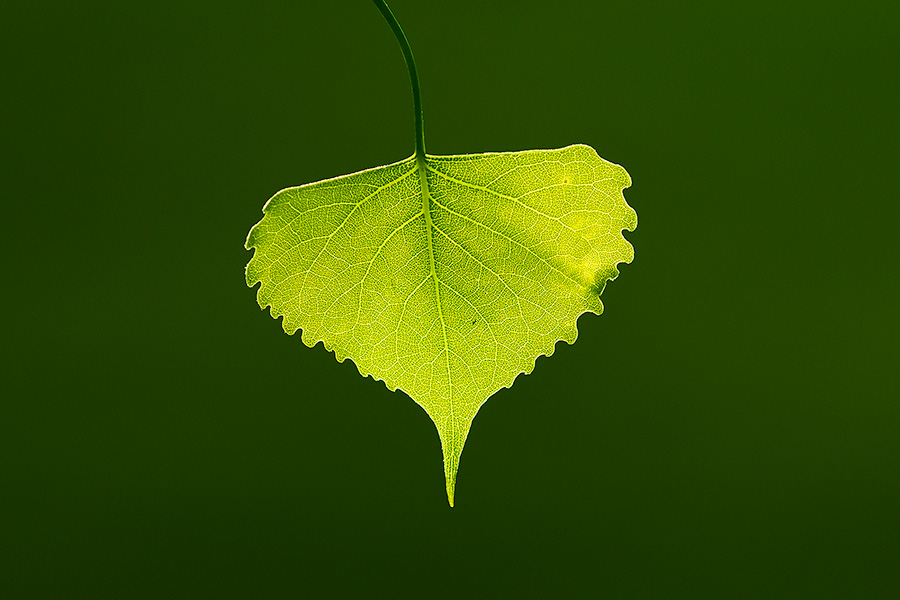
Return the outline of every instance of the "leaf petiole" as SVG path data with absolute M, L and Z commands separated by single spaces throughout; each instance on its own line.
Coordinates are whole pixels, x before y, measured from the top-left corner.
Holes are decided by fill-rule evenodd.
M 396 18 L 383 0 L 373 0 L 390 26 L 402 50 L 409 73 L 413 95 L 416 136 L 416 146 L 415 155 L 418 160 L 424 160 L 425 156 L 423 113 L 419 80 L 414 58 L 409 43 L 403 30 Z

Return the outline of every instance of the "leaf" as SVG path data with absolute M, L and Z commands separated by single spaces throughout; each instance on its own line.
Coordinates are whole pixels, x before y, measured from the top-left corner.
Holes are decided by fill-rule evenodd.
M 511 386 L 518 374 L 531 372 L 539 355 L 552 355 L 556 341 L 575 342 L 577 317 L 585 312 L 602 313 L 600 297 L 606 282 L 618 276 L 617 263 L 632 261 L 633 249 L 621 233 L 636 228 L 636 213 L 625 201 L 621 191 L 632 183 L 624 168 L 601 159 L 590 146 L 576 145 L 560 149 L 470 155 L 413 157 L 397 163 L 280 191 L 264 205 L 264 217 L 250 232 L 245 247 L 256 250 L 245 271 L 248 285 L 261 283 L 257 297 L 290 335 L 301 328 L 303 342 L 311 347 L 321 341 L 341 362 L 350 357 L 362 375 L 382 380 L 390 390 L 404 390 L 434 421 L 442 443 L 448 500 L 453 506 L 457 466 L 472 420 L 485 400 L 500 388 Z

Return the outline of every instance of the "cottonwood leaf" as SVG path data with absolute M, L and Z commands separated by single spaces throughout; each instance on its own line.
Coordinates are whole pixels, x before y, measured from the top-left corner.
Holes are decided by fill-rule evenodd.
M 397 163 L 280 191 L 265 204 L 263 218 L 250 232 L 245 247 L 256 250 L 245 271 L 248 285 L 261 284 L 256 298 L 291 334 L 301 329 L 303 342 L 311 347 L 321 342 L 341 361 L 352 359 L 361 374 L 384 382 L 390 390 L 402 390 L 424 409 L 436 425 L 442 443 L 448 500 L 453 506 L 458 462 L 474 416 L 488 397 L 534 367 L 537 356 L 552 354 L 557 341 L 574 342 L 577 336 L 576 321 L 583 312 L 602 313 L 601 293 L 606 283 L 618 275 L 617 264 L 632 261 L 633 249 L 621 232 L 635 229 L 638 218 L 621 193 L 632 182 L 623 167 L 601 159 L 589 145 L 573 145 L 562 149 L 446 156 L 419 154 Z

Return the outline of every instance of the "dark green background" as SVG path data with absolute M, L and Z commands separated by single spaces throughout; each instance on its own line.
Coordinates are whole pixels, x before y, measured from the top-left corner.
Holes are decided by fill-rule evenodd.
M 898 9 L 832 2 L 700 3 L 461 1 L 392 1 L 420 64 L 429 152 L 442 154 L 558 147 L 581 141 L 629 170 L 635 183 L 625 196 L 639 214 L 635 259 L 605 291 L 606 314 L 579 320 L 580 338 L 488 401 L 473 424 L 460 470 L 456 509 L 446 505 L 438 439 L 428 416 L 414 403 L 281 331 L 244 285 L 245 237 L 268 197 L 280 189 L 406 158 L 413 150 L 411 95 L 402 56 L 386 24 L 369 1 L 85 3 L 5 5 L 0 23 L 2 65 L 3 399 L 0 405 L 0 594 L 9 597 L 328 597 L 895 598 L 900 591 L 900 398 L 898 391 Z

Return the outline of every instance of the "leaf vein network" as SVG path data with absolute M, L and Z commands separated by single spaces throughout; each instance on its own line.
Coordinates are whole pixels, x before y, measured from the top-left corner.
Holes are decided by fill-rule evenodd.
M 477 225 L 489 231 L 494 234 L 504 238 L 530 253 L 546 265 L 567 279 L 580 287 L 585 287 L 582 283 L 573 278 L 543 257 L 537 253 L 530 247 L 509 236 L 486 225 L 475 219 L 451 209 L 432 198 L 432 200 L 436 205 L 450 213 Z
M 343 220 L 340 225 L 329 234 L 326 241 L 305 272 L 303 281 L 300 287 L 301 291 L 305 289 L 309 273 L 314 269 L 319 259 L 336 233 L 343 228 L 358 208 L 382 191 L 391 187 L 404 179 L 415 171 L 411 169 L 402 175 L 379 187 L 371 193 L 359 201 Z

